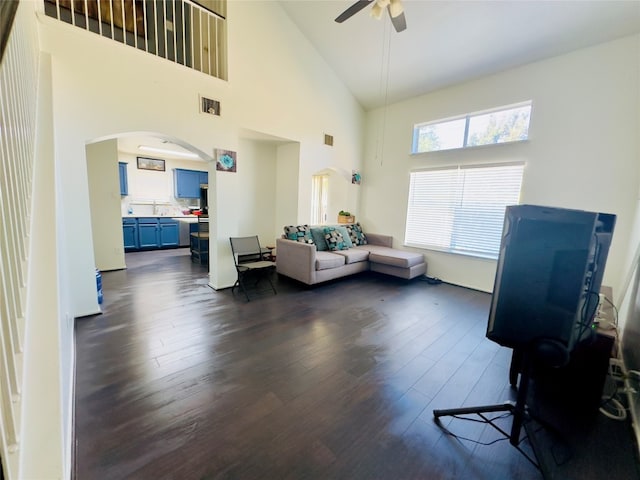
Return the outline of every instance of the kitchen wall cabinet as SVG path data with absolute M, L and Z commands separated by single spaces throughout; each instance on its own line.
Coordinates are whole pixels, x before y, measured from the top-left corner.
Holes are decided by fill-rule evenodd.
M 128 180 L 127 167 L 127 163 L 123 162 L 119 162 L 119 171 L 120 193 L 121 196 L 128 196 Z
M 179 247 L 179 224 L 177 220 L 171 218 L 157 217 L 139 217 L 137 218 L 123 218 L 123 238 L 125 251 L 131 251 L 147 249 L 155 249 Z
M 199 171 L 199 184 L 204 184 L 208 185 L 208 171 Z
M 182 169 L 174 169 L 174 194 L 176 198 L 187 198 L 200 199 L 200 184 L 208 184 L 208 171 L 202 171 Z

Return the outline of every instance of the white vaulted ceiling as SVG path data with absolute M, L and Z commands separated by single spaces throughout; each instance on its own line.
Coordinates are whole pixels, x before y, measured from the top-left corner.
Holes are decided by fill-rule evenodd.
M 370 5 L 340 25 L 333 21 L 336 17 L 356 0 L 278 0 L 286 13 L 343 81 L 366 110 L 475 78 L 618 38 L 640 32 L 640 0 L 616 1 L 511 1 L 445 1 L 403 0 L 407 29 L 400 33 L 394 31 L 386 14 L 380 21 L 370 17 Z

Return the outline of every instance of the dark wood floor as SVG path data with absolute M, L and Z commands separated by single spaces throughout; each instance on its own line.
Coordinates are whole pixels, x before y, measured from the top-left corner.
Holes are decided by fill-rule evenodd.
M 277 279 L 278 295 L 256 292 L 252 303 L 228 290 L 216 292 L 207 286 L 206 268 L 191 262 L 185 249 L 127 254 L 127 270 L 103 273 L 104 302 L 102 315 L 77 320 L 76 437 L 76 479 L 148 479 L 541 479 L 541 474 L 505 440 L 486 447 L 449 437 L 434 425 L 432 409 L 495 403 L 514 397 L 507 380 L 511 352 L 485 338 L 490 295 L 446 284 L 432 285 L 422 281 L 407 282 L 368 272 L 310 289 L 283 278 Z M 609 435 L 596 455 L 556 460 L 551 478 L 637 478 L 629 433 L 623 424 L 608 420 Z M 454 432 L 488 443 L 500 436 L 486 425 L 442 418 Z

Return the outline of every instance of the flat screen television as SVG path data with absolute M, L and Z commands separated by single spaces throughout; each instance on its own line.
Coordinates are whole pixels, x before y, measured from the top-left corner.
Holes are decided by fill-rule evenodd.
M 591 326 L 599 300 L 599 293 L 616 217 L 610 214 L 533 205 L 507 206 L 486 336 L 501 345 L 513 348 L 520 348 L 532 345 L 536 341 L 549 340 L 560 344 L 570 352 L 578 342 L 591 334 Z

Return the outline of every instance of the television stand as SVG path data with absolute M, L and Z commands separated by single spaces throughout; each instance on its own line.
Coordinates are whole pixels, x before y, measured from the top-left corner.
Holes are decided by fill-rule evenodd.
M 476 415 L 491 426 L 509 440 L 510 444 L 514 447 L 546 477 L 545 471 L 538 459 L 539 455 L 534 436 L 529 434 L 525 420 L 530 419 L 526 403 L 531 372 L 530 349 L 519 351 L 522 362 L 520 366 L 520 383 L 517 393 L 516 403 L 508 402 L 500 404 L 456 408 L 450 409 L 433 409 L 434 421 L 437 426 L 450 435 L 456 436 L 441 424 L 440 417 L 449 416 L 464 419 L 458 416 L 469 415 Z M 504 412 L 512 414 L 512 425 L 509 433 L 494 422 L 495 418 L 489 418 L 484 414 Z M 520 447 L 520 435 L 524 427 L 533 450 L 533 457 Z

